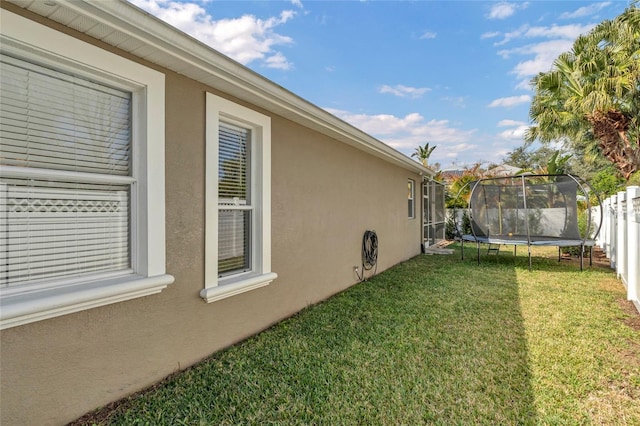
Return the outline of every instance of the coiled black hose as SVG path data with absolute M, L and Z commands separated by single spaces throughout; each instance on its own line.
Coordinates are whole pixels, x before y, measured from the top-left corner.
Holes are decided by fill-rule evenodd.
M 362 276 L 358 275 L 358 276 L 361 281 L 365 280 L 365 271 L 368 271 L 374 269 L 373 276 L 377 269 L 378 243 L 378 238 L 375 231 L 366 230 L 363 237 L 362 248 Z M 356 271 L 357 274 L 357 268 Z
M 367 230 L 364 234 L 363 239 L 362 248 L 362 252 L 363 270 L 370 270 L 374 268 L 377 264 L 378 248 L 378 240 L 376 232 Z

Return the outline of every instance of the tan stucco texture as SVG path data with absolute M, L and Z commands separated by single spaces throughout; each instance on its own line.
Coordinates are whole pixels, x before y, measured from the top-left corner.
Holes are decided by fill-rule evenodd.
M 226 97 L 224 93 L 160 68 L 166 75 L 166 165 L 155 165 L 166 169 L 166 234 L 167 272 L 175 277 L 175 282 L 158 294 L 3 330 L 0 343 L 0 422 L 3 426 L 33 424 L 60 424 L 73 420 L 88 411 L 139 390 L 269 326 L 309 305 L 325 299 L 358 282 L 352 267 L 361 264 L 362 237 L 365 230 L 376 230 L 379 240 L 378 272 L 420 253 L 421 219 L 407 219 L 407 179 L 421 180 L 417 175 L 264 110 L 257 110 L 272 118 L 272 269 L 279 277 L 268 286 L 209 304 L 198 296 L 204 282 L 204 262 L 217 260 L 204 258 L 205 168 L 205 96 L 207 91 Z

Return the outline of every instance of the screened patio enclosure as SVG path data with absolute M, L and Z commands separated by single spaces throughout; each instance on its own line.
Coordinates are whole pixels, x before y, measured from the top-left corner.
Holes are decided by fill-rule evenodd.
M 581 270 L 583 265 L 584 248 L 588 246 L 590 256 L 602 219 L 592 218 L 587 185 L 573 175 L 562 175 L 528 175 L 481 179 L 470 183 L 471 188 L 469 207 L 472 233 L 462 235 L 462 247 L 465 241 L 475 242 L 478 250 L 478 264 L 480 260 L 480 244 L 489 244 L 488 252 L 497 251 L 501 245 L 522 245 L 527 245 L 529 253 L 529 268 L 531 268 L 531 246 L 557 246 L 560 254 L 560 247 L 579 246 Z
M 445 187 L 443 183 L 430 179 L 423 180 L 423 246 L 427 247 L 445 239 Z

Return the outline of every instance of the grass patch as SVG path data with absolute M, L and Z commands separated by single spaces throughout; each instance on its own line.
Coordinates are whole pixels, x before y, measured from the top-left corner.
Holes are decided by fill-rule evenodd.
M 640 332 L 627 324 L 634 312 L 620 309 L 624 289 L 610 270 L 595 268 L 581 272 L 574 265 L 558 264 L 555 250 L 535 249 L 534 270 L 529 272 L 525 251 L 483 257 L 481 265 L 475 264 L 475 248 L 469 248 L 462 262 L 458 253 L 450 256 L 418 256 L 303 312 L 233 347 L 217 353 L 201 363 L 145 391 L 79 420 L 78 424 L 174 425 L 223 424 L 632 424 L 640 424 L 637 402 L 640 398 Z

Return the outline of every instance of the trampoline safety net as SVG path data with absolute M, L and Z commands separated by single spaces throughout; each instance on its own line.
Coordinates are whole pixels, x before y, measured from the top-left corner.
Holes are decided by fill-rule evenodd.
M 541 176 L 524 176 L 484 179 L 473 183 L 469 205 L 473 214 L 472 226 L 475 236 L 481 238 L 508 240 L 527 241 L 531 243 L 558 240 L 580 240 L 584 238 L 578 228 L 577 196 L 579 188 L 576 180 L 567 175 Z
M 472 235 L 467 234 L 461 235 L 461 253 L 464 260 L 464 241 L 474 241 L 477 246 L 477 259 L 480 264 L 480 244 L 497 245 L 509 244 L 518 245 L 528 245 L 529 269 L 531 269 L 531 246 L 557 246 L 560 261 L 560 247 L 579 246 L 580 266 L 581 271 L 583 267 L 584 248 L 589 246 L 589 258 L 591 263 L 591 249 L 602 225 L 602 210 L 597 228 L 592 220 L 588 189 L 573 175 L 558 175 L 527 175 L 480 179 L 469 184 L 472 188 L 469 197 L 470 220 Z M 581 232 L 579 225 L 581 216 L 586 222 Z

